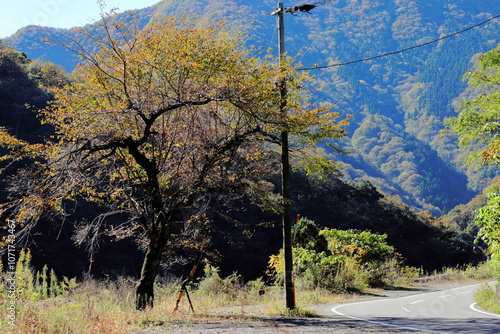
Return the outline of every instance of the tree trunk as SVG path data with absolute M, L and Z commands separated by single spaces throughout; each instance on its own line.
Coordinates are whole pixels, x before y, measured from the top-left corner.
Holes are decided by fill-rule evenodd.
M 166 223 L 161 229 L 158 235 L 150 240 L 145 256 L 145 257 L 141 271 L 141 275 L 139 284 L 136 290 L 136 310 L 143 310 L 149 307 L 153 307 L 154 301 L 154 284 L 161 261 L 163 250 L 164 250 L 170 234 Z

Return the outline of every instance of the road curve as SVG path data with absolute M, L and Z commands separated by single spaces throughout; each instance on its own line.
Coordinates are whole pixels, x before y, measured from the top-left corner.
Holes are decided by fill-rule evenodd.
M 444 290 L 411 295 L 397 298 L 379 299 L 347 304 L 337 305 L 331 309 L 333 313 L 347 318 L 409 331 L 416 331 L 432 333 L 459 333 L 492 334 L 500 333 L 500 315 L 489 313 L 480 309 L 474 302 L 474 293 L 481 284 L 475 283 Z

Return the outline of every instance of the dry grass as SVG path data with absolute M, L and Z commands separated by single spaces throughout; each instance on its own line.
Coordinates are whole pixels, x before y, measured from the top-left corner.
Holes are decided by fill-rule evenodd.
M 36 300 L 25 294 L 17 302 L 15 326 L 9 325 L 7 315 L 7 299 L 5 294 L 0 295 L 0 328 L 7 329 L 6 333 L 26 334 L 33 333 L 96 333 L 128 333 L 158 326 L 166 328 L 177 321 L 191 321 L 195 322 L 220 319 L 236 320 L 247 315 L 250 305 L 259 305 L 251 309 L 251 313 L 258 314 L 293 316 L 315 316 L 312 312 L 304 308 L 299 308 L 293 313 L 283 312 L 284 299 L 281 287 L 257 287 L 253 284 L 226 286 L 227 291 L 214 293 L 215 290 L 207 290 L 202 286 L 198 286 L 196 290 L 189 290 L 195 313 L 191 312 L 186 294 L 182 297 L 178 310 L 174 312 L 179 285 L 157 285 L 155 295 L 155 307 L 141 312 L 134 309 L 135 288 L 133 284 L 125 280 L 100 282 L 93 280 L 86 280 L 78 285 L 76 289 L 65 296 Z M 312 291 L 302 291 L 297 296 L 298 305 L 341 302 L 348 299 L 348 295 L 337 295 L 320 289 Z M 224 307 L 224 312 L 216 312 Z
M 460 268 L 445 268 L 443 271 L 439 272 L 436 271 L 428 275 L 422 276 L 415 280 L 414 279 L 414 284 L 418 285 L 421 284 L 434 284 L 450 282 L 465 282 L 483 280 L 490 279 L 496 276 L 495 271 L 489 263 L 485 263 L 477 266 L 471 266 L 471 265 Z
M 293 312 L 284 311 L 284 303 L 283 288 L 279 286 L 266 286 L 259 280 L 242 285 L 237 275 L 221 279 L 216 268 L 211 268 L 212 272 L 206 272 L 203 280 L 188 290 L 195 310 L 194 315 L 190 310 L 188 300 L 184 294 L 177 311 L 173 312 L 180 287 L 178 282 L 157 284 L 155 294 L 155 307 L 139 312 L 134 309 L 135 285 L 128 280 L 105 281 L 86 280 L 70 291 L 56 297 L 42 298 L 27 286 L 25 292 L 20 293 L 17 302 L 15 325 L 11 326 L 7 317 L 9 301 L 7 291 L 0 291 L 0 328 L 4 329 L 3 333 L 35 334 L 42 333 L 96 333 L 129 333 L 159 326 L 166 329 L 180 321 L 184 323 L 209 321 L 245 319 L 250 314 L 277 315 L 291 317 L 312 317 L 317 315 L 306 308 L 300 307 Z M 323 289 L 307 290 L 298 287 L 296 297 L 297 305 L 331 304 L 351 301 L 360 296 L 353 294 L 335 294 Z M 447 270 L 432 282 L 456 280 L 482 279 L 491 277 L 488 267 L 471 267 L 464 270 Z

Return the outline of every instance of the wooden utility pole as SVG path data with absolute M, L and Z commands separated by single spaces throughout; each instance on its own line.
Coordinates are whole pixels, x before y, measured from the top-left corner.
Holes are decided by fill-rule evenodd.
M 291 231 L 292 227 L 291 212 L 290 177 L 289 148 L 288 131 L 286 122 L 287 110 L 287 95 L 286 78 L 283 76 L 280 83 L 280 110 L 283 120 L 283 128 L 281 134 L 281 153 L 282 175 L 282 186 L 283 208 L 282 218 L 283 234 L 284 264 L 285 279 L 284 281 L 286 305 L 287 309 L 293 309 L 296 307 L 295 296 L 295 291 L 293 281 L 293 265 L 292 242 L 292 235 Z M 284 11 L 283 2 L 279 2 L 277 12 L 279 36 L 279 62 L 280 70 L 284 72 L 285 45 L 284 36 Z

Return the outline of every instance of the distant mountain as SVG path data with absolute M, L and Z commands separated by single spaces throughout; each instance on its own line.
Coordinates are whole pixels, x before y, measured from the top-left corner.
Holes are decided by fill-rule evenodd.
M 314 88 L 318 101 L 334 102 L 337 110 L 344 114 L 350 113 L 355 116 L 349 130 L 350 138 L 341 144 L 353 154 L 334 157 L 345 162 L 344 177 L 355 180 L 366 179 L 387 194 L 398 195 L 411 207 L 430 210 L 435 215 L 468 201 L 500 174 L 499 169 L 491 166 L 478 169 L 463 166 L 465 152 L 459 152 L 452 137 L 440 135 L 444 119 L 456 114 L 456 107 L 462 96 L 467 95 L 467 85 L 461 78 L 466 71 L 472 67 L 476 56 L 493 48 L 500 42 L 499 20 L 495 20 L 431 44 L 420 47 L 414 47 L 444 37 L 480 23 L 500 13 L 500 2 L 485 0 L 466 1 L 460 0 L 435 0 L 431 2 L 420 0 L 340 0 L 336 1 L 320 1 L 310 13 L 298 12 L 293 15 L 287 13 L 285 19 L 286 51 L 297 60 L 298 67 L 312 68 L 327 65 L 332 67 L 310 70 L 318 78 Z M 206 23 L 224 19 L 230 28 L 248 35 L 249 43 L 266 50 L 271 47 L 277 53 L 276 18 L 268 14 L 277 8 L 277 1 L 229 0 L 164 0 L 155 5 L 138 11 L 134 14 L 142 25 L 165 16 L 180 15 L 198 16 Z M 42 42 L 47 37 L 55 41 L 64 41 L 68 38 L 82 38 L 78 29 L 64 30 L 29 25 L 2 41 L 25 53 L 31 58 L 43 58 L 72 69 L 78 59 L 61 46 L 55 46 Z M 332 66 L 409 48 L 409 50 L 372 60 L 337 66 Z M 128 12 L 117 15 L 117 19 L 130 20 Z M 285 1 L 285 7 L 292 7 L 298 4 Z M 82 44 L 91 42 L 81 39 Z

